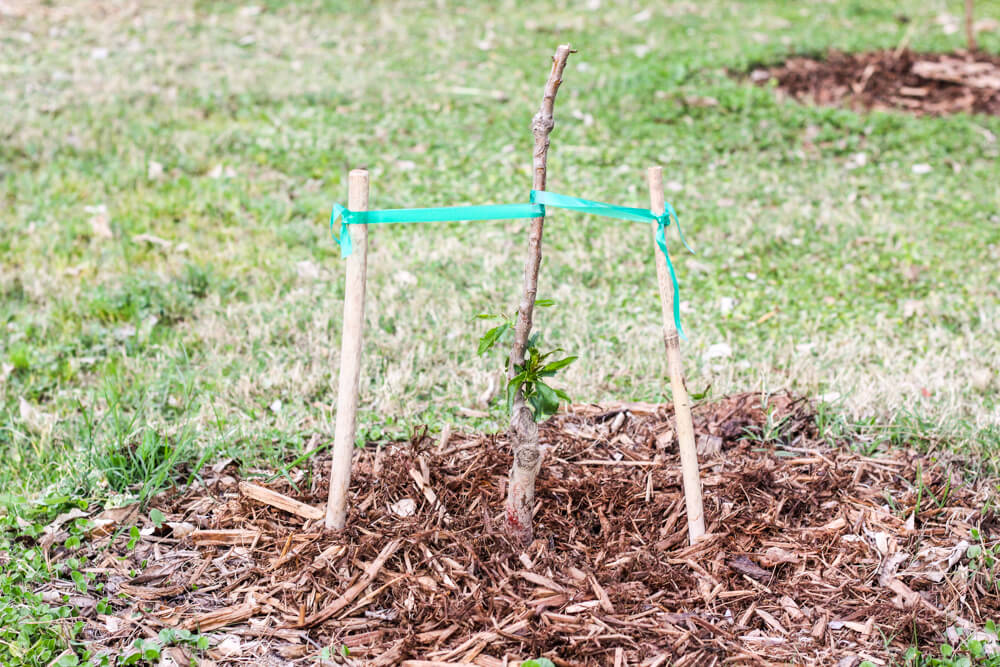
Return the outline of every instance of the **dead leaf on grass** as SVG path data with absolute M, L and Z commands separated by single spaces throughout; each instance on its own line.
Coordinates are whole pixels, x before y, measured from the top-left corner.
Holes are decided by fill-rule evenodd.
M 57 421 L 55 416 L 44 412 L 32 405 L 23 397 L 19 397 L 19 413 L 21 420 L 30 432 L 36 435 L 43 435 L 49 432 Z
M 92 215 L 89 221 L 94 238 L 102 240 L 112 239 L 114 236 L 110 226 L 110 219 L 106 205 L 102 204 L 97 206 L 89 206 L 85 207 L 85 211 Z

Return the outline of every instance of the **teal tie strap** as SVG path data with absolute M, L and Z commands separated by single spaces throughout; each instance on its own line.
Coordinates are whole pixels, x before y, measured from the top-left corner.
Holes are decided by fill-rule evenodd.
M 346 258 L 352 254 L 353 248 L 347 225 L 353 220 L 353 213 L 338 203 L 334 203 L 333 208 L 331 213 L 330 224 L 331 235 L 341 248 L 341 257 Z M 339 237 L 333 233 L 335 223 L 338 218 L 342 220 L 339 232 Z
M 541 205 L 525 204 L 515 204 L 399 209 L 391 209 L 360 211 L 351 211 L 338 204 L 334 204 L 330 222 L 332 234 L 337 217 L 341 219 L 339 237 L 333 237 L 341 247 L 341 254 L 343 258 L 349 257 L 353 249 L 347 225 L 358 224 L 416 223 L 536 218 L 544 216 L 544 209 Z
M 555 207 L 630 221 L 657 223 L 655 238 L 657 244 L 664 256 L 670 273 L 673 289 L 673 314 L 677 330 L 682 339 L 687 340 L 680 323 L 679 294 L 679 286 L 666 244 L 665 227 L 669 225 L 672 218 L 676 223 L 681 240 L 685 247 L 694 254 L 681 233 L 679 221 L 673 208 L 669 203 L 665 203 L 665 212 L 658 216 L 648 209 L 618 206 L 549 192 L 531 190 L 531 202 Z
M 648 209 L 618 206 L 549 192 L 532 190 L 529 204 L 513 204 L 358 211 L 350 211 L 336 202 L 333 206 L 330 221 L 331 234 L 340 246 L 342 259 L 350 256 L 353 250 L 348 224 L 414 223 L 536 218 L 545 216 L 545 206 L 549 206 L 629 221 L 657 223 L 655 241 L 665 258 L 670 274 L 673 287 L 673 314 L 676 327 L 681 338 L 687 340 L 680 323 L 679 288 L 676 273 L 671 261 L 665 240 L 665 227 L 671 224 L 671 219 L 676 222 L 681 241 L 690 252 L 694 253 L 684 238 L 676 213 L 670 203 L 665 203 L 665 212 L 658 216 Z M 341 220 L 339 236 L 333 232 L 337 219 Z

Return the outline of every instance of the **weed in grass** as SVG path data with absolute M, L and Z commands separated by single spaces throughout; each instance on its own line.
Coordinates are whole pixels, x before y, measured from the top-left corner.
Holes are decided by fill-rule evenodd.
M 132 651 L 123 655 L 117 664 L 121 665 L 160 664 L 163 648 L 170 646 L 187 646 L 198 651 L 208 650 L 209 644 L 209 637 L 185 630 L 178 630 L 170 628 L 165 628 L 159 632 L 155 639 L 137 639 L 132 647 Z M 192 664 L 197 664 L 197 660 L 192 657 Z
M 971 539 L 975 542 L 968 547 L 966 555 L 969 560 L 970 576 L 981 578 L 985 586 L 993 590 L 993 594 L 1000 594 L 1000 572 L 998 572 L 998 561 L 1000 561 L 1000 542 L 988 543 L 977 528 L 971 530 Z
M 916 647 L 911 647 L 903 654 L 904 666 L 909 667 L 981 667 L 1000 667 L 1000 653 L 996 652 L 997 625 L 992 621 L 988 621 L 984 628 L 985 633 L 978 633 L 982 638 L 968 636 L 956 646 L 948 643 L 941 644 L 937 649 L 935 657 L 928 649 L 923 651 Z M 965 634 L 959 628 L 955 628 L 959 635 Z
M 776 406 L 771 403 L 767 394 L 761 395 L 762 409 L 765 415 L 764 425 L 745 428 L 744 434 L 750 441 L 758 443 L 762 446 L 787 444 L 785 436 L 791 421 L 792 414 L 787 414 L 780 418 L 776 418 L 777 410 Z

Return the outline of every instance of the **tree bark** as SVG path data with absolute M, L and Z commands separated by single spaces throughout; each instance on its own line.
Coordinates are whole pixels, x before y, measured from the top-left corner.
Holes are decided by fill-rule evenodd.
M 967 41 L 967 50 L 974 53 L 978 48 L 975 34 L 974 19 L 974 0 L 965 0 L 965 29 Z
M 510 475 L 505 513 L 508 532 L 512 539 L 523 544 L 531 543 L 533 534 L 532 525 L 535 479 L 540 468 L 541 456 L 538 439 L 538 431 L 533 414 L 524 399 L 523 392 L 519 390 L 513 399 L 510 429 L 514 459 Z M 511 354 L 507 371 L 508 380 L 516 376 L 515 366 L 523 363 L 532 324 L 541 254 L 544 217 L 532 218 L 529 235 L 528 254 L 524 274 L 524 288 L 518 311 Z M 546 171 L 549 136 L 554 126 L 554 102 L 569 55 L 573 52 L 569 45 L 560 45 L 556 50 L 540 109 L 531 122 L 534 137 L 533 172 L 533 190 L 544 190 L 546 186 Z

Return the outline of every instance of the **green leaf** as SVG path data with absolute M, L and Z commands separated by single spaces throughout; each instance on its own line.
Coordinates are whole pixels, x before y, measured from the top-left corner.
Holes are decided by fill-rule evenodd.
M 553 299 L 549 299 L 536 299 L 535 304 L 536 307 L 551 307 L 555 305 L 555 301 Z
M 512 408 L 512 404 L 516 393 L 521 387 L 524 382 L 525 373 L 521 373 L 513 378 L 507 385 L 506 392 L 506 401 L 508 413 Z
M 480 338 L 477 352 L 478 356 L 483 354 L 494 346 L 499 339 L 506 331 L 510 326 L 510 322 L 504 322 L 499 325 L 489 330 Z
M 88 586 L 86 577 L 80 572 L 77 570 L 71 571 L 71 577 L 80 593 L 84 594 L 88 591 Z
M 559 403 L 559 397 L 553 389 L 544 383 L 536 382 L 536 388 L 539 398 L 538 404 L 540 409 L 536 413 L 536 418 L 540 420 L 555 413 L 558 409 Z
M 536 421 L 540 421 L 543 419 L 542 415 L 541 398 L 536 392 L 526 397 L 527 403 L 531 408 Z
M 129 531 L 130 539 L 128 540 L 127 547 L 130 550 L 134 549 L 136 545 L 139 541 L 141 537 L 140 532 L 136 525 L 131 526 Z
M 79 658 L 73 653 L 69 653 L 71 654 L 63 655 L 57 662 L 53 663 L 58 667 L 76 667 L 79 663 Z
M 156 528 L 160 528 L 165 521 L 165 515 L 159 510 L 153 507 L 149 514 L 149 518 L 152 522 Z
M 540 362 L 557 353 L 563 351 L 562 348 L 557 348 L 555 349 L 540 355 L 539 358 Z
M 569 365 L 579 357 L 575 356 L 571 356 L 546 364 L 540 371 L 539 375 L 544 377 L 549 376 L 561 369 Z
M 161 656 L 161 647 L 157 644 L 151 641 L 144 641 L 142 645 L 142 658 L 148 661 L 158 661 Z
M 711 388 L 711 383 L 701 392 L 695 392 L 690 395 L 691 400 L 701 400 L 707 397 Z
M 951 656 L 954 650 L 953 647 L 947 644 L 942 644 L 940 647 L 940 652 L 943 657 L 947 658 Z

